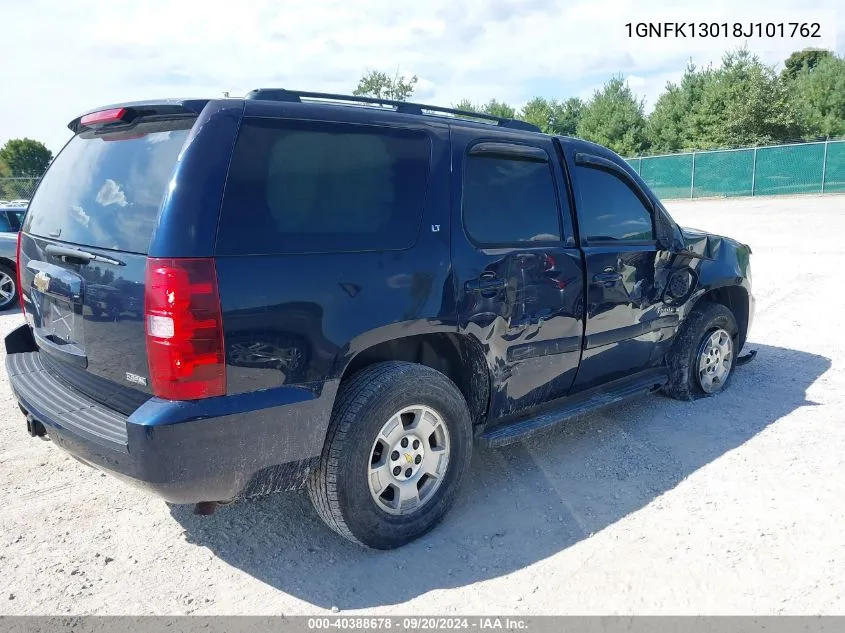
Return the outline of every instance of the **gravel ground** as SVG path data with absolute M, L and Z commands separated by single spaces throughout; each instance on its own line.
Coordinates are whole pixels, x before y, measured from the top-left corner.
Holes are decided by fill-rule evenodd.
M 476 450 L 470 481 L 447 520 L 425 538 L 396 552 L 364 552 L 322 527 L 304 494 L 289 493 L 224 508 L 212 517 L 196 517 L 185 507 L 172 507 L 71 459 L 49 443 L 28 438 L 4 375 L 0 370 L 0 614 L 295 614 L 361 610 L 398 614 L 550 614 L 845 613 L 845 426 L 842 413 L 845 382 L 845 339 L 838 328 L 845 315 L 845 293 L 838 289 L 845 239 L 845 196 L 673 203 L 669 209 L 680 223 L 730 235 L 751 244 L 757 313 L 749 344 L 760 352 L 756 361 L 738 370 L 730 390 L 716 398 L 686 404 L 653 395 L 585 418 L 535 440 L 499 451 Z M 2 334 L 19 324 L 18 315 L 0 315 Z

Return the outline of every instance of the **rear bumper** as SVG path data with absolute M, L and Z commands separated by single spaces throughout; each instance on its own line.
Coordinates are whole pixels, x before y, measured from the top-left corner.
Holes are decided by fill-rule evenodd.
M 77 392 L 43 368 L 38 351 L 24 351 L 28 326 L 23 326 L 6 337 L 6 367 L 12 389 L 31 427 L 40 422 L 53 442 L 82 461 L 127 480 L 174 503 L 195 503 L 205 501 L 226 501 L 300 486 L 321 452 L 336 385 L 328 384 L 317 387 L 286 387 L 190 402 L 177 402 L 151 398 L 129 416 L 122 415 Z

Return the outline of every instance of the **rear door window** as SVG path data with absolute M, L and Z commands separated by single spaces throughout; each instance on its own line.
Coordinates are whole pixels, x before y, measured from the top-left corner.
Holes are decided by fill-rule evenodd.
M 252 118 L 244 120 L 236 145 L 227 181 L 217 240 L 217 254 L 226 255 L 397 250 L 411 247 L 417 239 L 423 209 L 430 162 L 430 142 L 424 131 L 341 123 Z
M 158 217 L 160 207 L 178 157 L 194 119 L 140 123 L 129 131 L 104 134 L 88 131 L 76 135 L 53 162 L 41 182 L 30 204 L 24 232 L 58 241 L 88 246 L 143 254 L 147 252 Z
M 464 226 L 469 236 L 477 245 L 490 247 L 555 242 L 560 240 L 559 212 L 555 187 L 549 162 L 531 161 L 516 158 L 480 156 L 470 155 L 467 159 L 464 176 L 462 209 Z

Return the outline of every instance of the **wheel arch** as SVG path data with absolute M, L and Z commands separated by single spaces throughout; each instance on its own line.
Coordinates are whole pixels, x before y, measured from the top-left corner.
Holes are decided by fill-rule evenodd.
M 742 348 L 747 338 L 750 316 L 750 298 L 748 290 L 740 285 L 721 285 L 723 286 L 712 287 L 704 291 L 690 303 L 689 310 L 705 302 L 711 302 L 723 305 L 731 311 L 736 321 L 738 330 L 738 339 L 737 354 Z
M 369 366 L 384 361 L 402 361 L 425 365 L 440 372 L 454 382 L 466 400 L 473 425 L 483 421 L 488 409 L 491 386 L 490 377 L 484 353 L 480 343 L 474 338 L 452 332 L 435 332 L 394 338 L 376 343 L 360 350 L 349 360 L 340 375 L 340 383 Z

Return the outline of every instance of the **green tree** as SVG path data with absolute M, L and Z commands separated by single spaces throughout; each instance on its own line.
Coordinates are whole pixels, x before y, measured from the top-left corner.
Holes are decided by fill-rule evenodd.
M 487 114 L 499 117 L 511 119 L 515 118 L 516 114 L 515 108 L 503 102 L 500 102 L 495 99 L 490 99 L 481 109 L 481 111 Z
M 555 109 L 558 102 L 540 97 L 536 97 L 529 100 L 521 110 L 518 116 L 522 120 L 537 126 L 544 133 L 552 134 L 555 122 Z
M 493 99 L 482 105 L 475 104 L 468 99 L 463 99 L 451 106 L 455 109 L 466 111 L 466 112 L 487 114 L 504 118 L 515 118 L 517 114 L 515 108 L 503 102 Z
M 703 85 L 701 99 L 692 116 L 692 123 L 697 127 L 701 147 L 734 147 L 750 145 L 761 145 L 800 137 L 804 130 L 786 81 L 779 77 L 772 66 L 766 65 L 744 48 L 725 54 L 721 65 Z
M 392 77 L 381 71 L 370 70 L 359 80 L 358 85 L 352 94 L 356 96 L 368 96 L 399 101 L 406 101 L 413 95 L 418 79 L 416 75 L 407 78 L 400 76 L 398 72 Z
M 726 53 L 720 67 L 699 69 L 692 65 L 688 66 L 680 83 L 668 83 L 666 90 L 659 98 L 648 120 L 647 135 L 651 150 L 657 152 L 768 144 L 801 137 L 805 128 L 791 90 L 791 82 L 777 75 L 773 67 L 764 64 L 747 50 L 742 49 Z
M 27 138 L 9 140 L 0 150 L 0 159 L 7 167 L 11 176 L 40 176 L 47 168 L 53 157 L 51 152 L 43 143 Z
M 705 86 L 713 79 L 713 68 L 700 69 L 689 63 L 679 83 L 669 82 L 655 104 L 654 110 L 648 118 L 646 132 L 649 147 L 651 152 L 670 152 L 699 148 L 701 141 L 701 133 L 699 128 L 702 123 L 699 110 Z
M 518 114 L 518 118 L 537 126 L 545 133 L 557 135 L 574 135 L 584 106 L 583 102 L 577 98 L 571 98 L 563 102 L 555 100 L 550 100 L 540 97 L 536 97 L 529 100 Z
M 618 76 L 608 81 L 600 90 L 596 90 L 592 98 L 584 107 L 577 128 L 578 136 L 610 148 L 625 157 L 641 153 L 646 148 L 645 120 L 642 100 L 637 100 L 624 79 Z
M 823 60 L 834 56 L 829 50 L 808 48 L 803 50 L 794 52 L 784 61 L 784 68 L 780 74 L 787 79 L 793 79 L 804 69 L 812 70 Z
M 456 103 L 452 104 L 452 108 L 468 112 L 481 112 L 481 108 L 473 103 L 471 100 L 465 98 Z
M 808 133 L 813 136 L 845 136 L 845 58 L 831 56 L 821 60 L 814 68 L 806 67 L 797 74 L 791 86 L 792 95 Z
M 11 173 L 8 167 L 2 159 L 0 159 L 0 199 L 4 199 L 8 197 L 15 197 L 17 196 L 12 196 L 6 192 L 6 188 L 9 183 L 5 182 L 4 179 L 9 177 Z
M 585 105 L 583 101 L 577 97 L 572 97 L 563 102 L 557 104 L 555 111 L 555 116 L 553 128 L 555 134 L 573 136 L 576 134 L 578 124 L 582 116 Z

